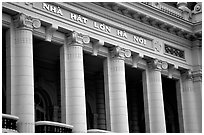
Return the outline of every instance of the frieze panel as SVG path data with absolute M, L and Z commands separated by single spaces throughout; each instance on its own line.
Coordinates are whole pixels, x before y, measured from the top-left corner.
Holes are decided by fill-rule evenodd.
M 185 52 L 179 49 L 173 47 L 165 44 L 165 53 L 175 56 L 180 58 L 185 59 Z
M 152 39 L 148 38 L 150 37 L 145 37 L 138 33 L 131 33 L 126 30 L 116 26 L 112 26 L 101 21 L 96 21 L 89 18 L 86 15 L 82 14 L 75 13 L 67 10 L 62 7 L 53 5 L 49 3 L 33 3 L 33 8 L 49 13 L 60 18 L 62 18 L 67 21 L 69 21 L 85 26 L 89 28 L 107 35 L 108 36 L 115 37 L 115 38 L 123 40 L 139 46 L 142 46 L 149 49 L 153 50 Z

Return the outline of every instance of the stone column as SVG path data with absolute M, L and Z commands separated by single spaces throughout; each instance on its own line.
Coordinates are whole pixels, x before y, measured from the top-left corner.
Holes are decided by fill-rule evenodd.
M 85 89 L 84 81 L 84 77 L 83 56 L 83 44 L 85 43 L 89 43 L 91 39 L 87 36 L 85 36 L 76 32 L 72 32 L 70 36 L 67 39 L 66 44 L 62 47 L 60 51 L 61 73 L 61 96 L 62 122 L 69 124 L 74 126 L 73 131 L 74 132 L 83 133 L 87 133 L 86 112 Z
M 162 89 L 161 72 L 162 69 L 167 69 L 168 66 L 166 62 L 158 61 L 160 60 L 154 59 L 156 60 L 152 60 L 149 64 L 149 68 L 144 72 L 143 73 L 143 81 L 144 91 L 145 108 L 144 106 L 145 111 L 146 127 L 149 127 L 148 132 L 155 133 L 164 133 L 166 132 L 165 115 L 164 110 L 163 93 Z
M 13 21 L 15 26 L 11 26 L 11 29 L 7 36 L 9 42 L 7 45 L 7 78 L 9 82 L 7 82 L 7 86 L 8 92 L 7 94 L 8 98 L 7 102 L 7 106 L 11 106 L 8 108 L 7 113 L 11 113 L 11 114 L 19 117 L 19 119 L 17 123 L 17 128 L 18 132 L 23 133 L 33 133 L 35 132 L 34 103 L 34 86 L 33 63 L 33 36 L 32 32 L 34 28 L 39 28 L 41 25 L 40 20 L 36 19 L 33 18 L 24 14 L 17 14 L 19 15 L 15 16 Z
M 202 133 L 202 69 L 201 69 L 197 71 L 194 71 L 193 74 L 193 86 L 196 98 L 195 97 L 196 101 L 195 101 L 196 103 L 196 107 L 198 108 L 196 108 L 198 120 L 198 130 L 195 132 Z
M 125 66 L 124 62 L 125 56 L 128 57 L 130 57 L 131 53 L 129 50 L 126 50 L 119 47 L 115 47 L 111 52 L 111 56 L 107 59 L 106 63 L 105 63 L 107 67 L 104 69 L 108 70 L 105 75 L 108 76 L 109 83 L 104 85 L 108 85 L 109 99 L 110 118 L 111 130 L 112 132 L 127 133 L 129 132 L 128 120 L 127 105 L 126 91 L 125 72 Z
M 202 132 L 202 113 L 201 115 L 202 109 L 200 94 L 199 89 L 196 89 L 193 84 L 193 78 L 191 72 L 188 71 L 182 75 L 182 88 L 183 90 L 181 94 L 182 100 L 183 122 L 184 120 L 184 132 L 187 133 L 197 133 Z

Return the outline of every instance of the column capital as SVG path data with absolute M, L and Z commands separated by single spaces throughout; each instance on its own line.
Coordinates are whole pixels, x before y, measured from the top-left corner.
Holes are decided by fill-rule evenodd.
M 90 37 L 88 35 L 84 35 L 81 33 L 79 33 L 75 31 L 71 32 L 71 33 L 67 35 L 67 45 L 82 46 L 84 45 L 82 44 L 86 44 L 90 43 Z
M 168 68 L 168 63 L 165 61 L 164 61 L 157 59 L 152 59 L 148 62 L 149 68 L 150 68 L 161 71 L 162 70 L 167 70 Z
M 112 58 L 116 57 L 120 59 L 124 59 L 130 57 L 131 55 L 131 51 L 129 49 L 125 49 L 118 46 L 113 47 L 110 51 L 111 55 Z
M 22 13 L 19 14 L 15 16 L 14 15 L 13 21 L 14 19 L 14 26 L 17 28 L 25 28 L 33 30 L 34 29 L 40 28 L 41 24 L 40 20 L 36 18 L 34 18 L 30 16 L 28 16 Z

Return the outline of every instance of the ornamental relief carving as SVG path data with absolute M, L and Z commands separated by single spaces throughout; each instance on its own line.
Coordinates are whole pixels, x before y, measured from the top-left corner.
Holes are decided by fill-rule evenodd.
M 25 5 L 33 7 L 31 6 L 33 6 L 33 2 L 25 2 Z
M 185 59 L 185 52 L 184 51 L 173 47 L 165 44 L 164 47 L 165 54 L 166 53 L 180 58 Z
M 198 2 L 194 7 L 193 13 L 197 13 L 202 12 L 202 3 L 200 2 Z
M 161 41 L 157 40 L 159 39 L 154 39 L 153 41 L 153 45 L 156 52 L 161 52 L 162 48 L 162 44 Z

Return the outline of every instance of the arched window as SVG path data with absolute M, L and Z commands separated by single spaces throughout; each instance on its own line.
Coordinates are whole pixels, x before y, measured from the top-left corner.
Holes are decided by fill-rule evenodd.
M 51 106 L 51 101 L 49 96 L 44 90 L 40 89 L 35 89 L 35 93 L 34 97 L 35 101 L 35 121 L 52 121 L 52 115 L 50 115 L 54 112 L 49 112 L 52 110 L 50 109 L 52 105 Z
M 41 94 L 37 93 L 36 92 L 34 98 L 35 96 L 35 121 L 39 121 L 46 120 L 46 113 L 45 102 Z

